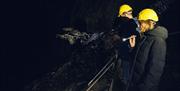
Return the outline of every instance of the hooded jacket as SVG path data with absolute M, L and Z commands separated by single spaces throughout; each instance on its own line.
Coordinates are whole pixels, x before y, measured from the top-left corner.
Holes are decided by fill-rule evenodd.
M 157 91 L 155 90 L 158 86 L 158 82 L 159 83 L 161 75 L 162 75 L 165 63 L 166 53 L 166 40 L 168 36 L 168 32 L 167 31 L 164 27 L 158 26 L 155 29 L 145 32 L 142 38 L 137 45 L 135 49 L 135 53 L 134 59 L 135 59 L 132 64 L 132 74 L 131 81 L 129 85 L 130 86 L 129 91 Z

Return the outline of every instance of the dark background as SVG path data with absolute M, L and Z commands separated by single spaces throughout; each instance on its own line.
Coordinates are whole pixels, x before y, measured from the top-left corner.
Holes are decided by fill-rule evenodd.
M 31 2 L 17 2 L 7 3 L 3 8 L 3 12 L 8 15 L 3 15 L 3 28 L 1 34 L 2 39 L 1 44 L 1 70 L 2 70 L 0 75 L 1 91 L 17 91 L 21 90 L 24 86 L 30 83 L 34 80 L 40 78 L 45 74 L 55 69 L 60 66 L 67 61 L 66 59 L 68 58 L 71 51 L 72 51 L 70 47 L 65 44 L 61 44 L 57 38 L 56 39 L 56 34 L 60 32 L 63 27 L 73 27 L 78 29 L 81 31 L 91 32 L 110 31 L 113 20 L 117 15 L 118 10 L 118 6 L 124 3 L 128 3 L 133 7 L 134 11 L 134 16 L 136 16 L 140 10 L 146 7 L 155 7 L 154 3 L 160 0 L 125 0 L 127 1 L 119 0 L 39 0 L 41 1 Z M 179 45 L 180 34 L 177 32 L 180 32 L 179 16 L 180 16 L 179 4 L 178 0 L 163 0 L 168 2 L 168 7 L 161 7 L 167 4 L 158 4 L 162 9 L 154 8 L 159 12 L 160 18 L 160 24 L 164 26 L 168 29 L 170 35 L 167 41 L 168 46 L 167 57 L 167 63 L 166 70 L 163 77 L 162 85 L 165 90 L 163 91 L 177 91 L 180 86 L 180 68 Z

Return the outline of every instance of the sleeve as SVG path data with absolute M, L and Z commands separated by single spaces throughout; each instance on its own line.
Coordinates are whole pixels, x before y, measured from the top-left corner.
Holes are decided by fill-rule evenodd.
M 145 69 L 144 79 L 143 77 L 142 82 L 143 83 L 139 84 L 139 87 L 140 91 L 152 91 L 154 90 L 152 89 L 157 87 L 160 80 L 161 75 L 162 75 L 165 64 L 166 52 L 166 44 L 165 40 L 161 39 L 156 39 L 152 45 L 149 53 L 149 56 Z

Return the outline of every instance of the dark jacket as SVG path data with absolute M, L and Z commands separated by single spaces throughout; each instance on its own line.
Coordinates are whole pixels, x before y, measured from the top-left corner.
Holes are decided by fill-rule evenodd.
M 168 33 L 166 29 L 164 27 L 158 26 L 153 30 L 151 30 L 147 32 L 145 32 L 142 38 L 138 44 L 137 45 L 135 49 L 136 52 L 134 58 L 135 59 L 133 63 L 131 64 L 134 64 L 134 68 L 132 72 L 132 79 L 129 85 L 129 91 L 157 91 L 155 90 L 158 86 L 158 84 L 161 76 L 163 72 L 164 65 L 165 65 L 166 47 L 166 38 L 168 37 Z M 132 66 L 133 68 L 133 65 Z
M 132 19 L 130 19 L 126 17 L 117 17 L 114 22 L 113 25 L 114 32 L 115 31 L 117 31 L 119 36 L 121 37 L 119 38 L 127 38 L 131 36 L 132 35 L 137 35 L 137 36 L 139 35 L 138 31 L 136 31 L 137 26 L 136 22 Z M 128 57 L 130 49 L 129 45 L 129 41 L 121 42 L 123 41 L 119 42 L 117 45 L 117 48 L 119 52 L 120 55 L 119 55 L 121 59 L 125 60 L 129 60 L 129 55 Z
M 123 90 L 125 85 L 127 82 L 127 81 L 129 74 L 129 70 L 130 66 L 129 63 L 131 50 L 129 42 L 129 40 L 125 41 L 122 41 L 118 42 L 117 46 L 115 47 L 118 51 L 119 57 L 118 55 L 119 59 L 116 64 L 115 71 L 115 75 L 113 79 L 114 79 L 112 90 L 113 91 L 118 91 Z M 119 38 L 127 38 L 131 36 L 132 35 L 136 35 L 138 38 L 139 32 L 135 29 L 138 27 L 134 19 L 130 19 L 126 17 L 117 17 L 115 21 L 114 22 L 113 27 L 114 31 L 117 31 L 119 36 L 121 37 Z

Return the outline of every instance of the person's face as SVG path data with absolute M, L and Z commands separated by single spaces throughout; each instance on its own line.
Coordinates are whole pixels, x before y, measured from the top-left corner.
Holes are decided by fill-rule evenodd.
M 141 31 L 141 32 L 145 32 L 154 28 L 154 26 L 156 23 L 150 20 L 151 21 L 139 21 L 139 25 L 141 25 L 139 27 Z
M 123 12 L 125 13 L 121 16 L 128 17 L 126 18 L 132 19 L 133 18 L 132 11 L 133 10 L 131 10 L 127 12 Z
M 139 25 L 139 27 L 141 31 L 142 32 L 146 32 L 147 28 L 148 28 L 148 24 L 144 22 L 139 22 L 140 27 Z

